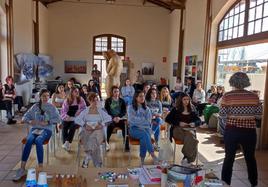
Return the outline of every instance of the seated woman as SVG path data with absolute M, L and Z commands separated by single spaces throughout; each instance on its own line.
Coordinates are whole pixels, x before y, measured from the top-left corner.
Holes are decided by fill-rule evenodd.
M 205 98 L 206 94 L 202 87 L 202 83 L 200 82 L 199 81 L 196 85 L 196 89 L 195 89 L 192 97 L 193 103 L 196 107 L 199 115 L 200 117 L 203 113 L 203 111 L 206 105 L 205 101 L 206 97 Z
M 65 92 L 67 96 L 70 92 L 71 88 L 75 87 L 73 80 L 69 79 L 71 80 L 68 80 L 65 86 Z
M 171 124 L 170 134 L 170 138 L 174 138 L 182 141 L 183 145 L 182 152 L 184 156 L 181 164 L 186 165 L 190 164 L 195 161 L 197 153 L 197 147 L 198 141 L 196 138 L 195 131 L 194 133 L 190 130 L 200 125 L 201 121 L 198 116 L 193 105 L 191 104 L 189 95 L 188 95 L 184 93 L 177 100 L 176 105 L 167 116 L 165 120 L 168 124 Z
M 90 104 L 88 108 L 83 111 L 76 117 L 75 122 L 77 124 L 81 126 L 82 130 L 80 135 L 81 139 L 86 155 L 83 162 L 82 167 L 87 169 L 89 161 L 92 159 L 93 163 L 95 167 L 101 167 L 102 165 L 102 161 L 100 151 L 100 146 L 105 139 L 104 128 L 106 123 L 107 123 L 113 120 L 111 118 L 104 109 L 98 107 L 98 95 L 95 93 L 91 92 L 88 96 L 88 100 Z
M 85 84 L 83 84 L 81 89 L 80 92 L 80 96 L 85 100 L 86 104 L 86 106 L 89 106 L 89 103 L 87 98 L 89 94 L 88 90 L 88 86 Z
M 127 105 L 128 105 L 132 104 L 133 96 L 135 92 L 135 90 L 133 86 L 132 87 L 130 79 L 126 79 L 125 84 L 126 85 L 121 88 L 121 93 L 124 100 L 126 104 Z
M 141 163 L 143 166 L 147 150 L 153 159 L 155 164 L 159 163 L 158 162 L 158 159 L 155 154 L 154 151 L 153 146 L 151 142 L 151 124 L 152 116 L 150 110 L 146 105 L 144 92 L 140 90 L 139 90 L 135 92 L 132 105 L 128 106 L 127 112 L 128 116 L 128 122 L 130 127 L 129 130 L 130 135 L 132 138 L 139 139 L 140 143 L 140 153 Z
M 55 93 L 53 93 L 51 99 L 52 99 L 52 103 L 56 108 L 61 109 L 62 107 L 62 105 L 66 97 L 66 96 L 64 88 L 64 84 L 58 84 L 56 88 Z
M 70 90 L 70 91 L 62 106 L 61 115 L 61 117 L 63 121 L 63 129 L 62 131 L 63 143 L 62 147 L 67 151 L 71 150 L 70 149 L 70 145 L 72 142 L 75 132 L 76 128 L 76 124 L 74 123 L 75 117 L 76 117 L 86 108 L 86 104 L 83 98 L 81 97 L 80 97 L 78 88 L 72 87 Z
M 22 96 L 18 96 L 17 97 L 15 88 L 14 84 L 14 80 L 12 76 L 8 76 L 6 79 L 6 85 L 5 83 L 3 89 L 4 99 L 6 100 L 10 100 L 14 102 L 14 104 L 18 104 L 18 111 L 21 112 L 22 108 L 25 112 L 26 108 L 24 107 L 23 106 L 23 100 Z
M 112 86 L 110 95 L 112 96 L 108 98 L 107 98 L 105 102 L 105 109 L 107 110 L 108 114 L 112 116 L 112 123 L 108 125 L 107 130 L 107 140 L 108 144 L 107 146 L 107 150 L 109 150 L 109 141 L 111 136 L 114 129 L 115 128 L 119 128 L 122 130 L 123 138 L 124 136 L 123 143 L 124 143 L 125 138 L 126 134 L 125 129 L 125 123 L 126 119 L 124 118 L 126 114 L 126 106 L 125 102 L 122 98 L 118 97 L 120 96 L 120 92 L 118 87 L 116 86 Z M 125 151 L 129 151 L 129 147 L 128 140 L 126 140 L 125 149 Z
M 22 122 L 28 123 L 32 126 L 28 135 L 26 143 L 22 153 L 21 166 L 16 172 L 16 174 L 12 180 L 16 181 L 20 179 L 27 174 L 25 169 L 26 163 L 30 154 L 32 145 L 35 144 L 36 148 L 38 163 L 39 167 L 43 167 L 43 143 L 48 140 L 49 140 L 52 134 L 52 126 L 60 122 L 60 118 L 58 110 L 52 104 L 48 103 L 49 97 L 49 91 L 46 89 L 42 89 L 39 94 L 40 98 L 40 102 L 33 105 L 25 114 L 22 119 Z
M 163 121 L 161 117 L 162 115 L 162 106 L 161 102 L 157 99 L 157 91 L 155 88 L 151 88 L 146 95 L 146 99 L 147 105 L 149 108 L 152 114 L 152 130 L 154 134 L 155 142 L 156 140 L 155 147 L 155 148 L 158 152 L 158 143 L 160 132 L 160 125 L 164 124 L 163 123 Z
M 0 82 L 0 110 L 6 110 L 7 114 L 7 118 L 8 118 L 7 124 L 15 124 L 16 122 L 17 121 L 13 119 L 12 110 L 12 101 L 10 100 L 4 100 L 3 91 L 3 89 L 1 81 Z
M 172 99 L 168 88 L 167 87 L 163 87 L 161 90 L 160 95 L 160 101 L 162 104 L 163 113 L 164 111 L 165 113 L 171 110 L 172 104 Z

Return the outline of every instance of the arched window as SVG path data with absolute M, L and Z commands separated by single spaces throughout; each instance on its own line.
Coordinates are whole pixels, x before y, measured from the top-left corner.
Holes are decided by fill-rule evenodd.
M 124 37 L 116 35 L 108 34 L 104 34 L 102 35 L 94 36 L 93 39 L 93 64 L 97 64 L 98 68 L 99 71 L 100 69 L 102 76 L 102 81 L 103 83 L 105 76 L 106 78 L 106 61 L 102 54 L 104 52 L 110 49 L 112 49 L 123 59 L 124 59 L 126 52 L 126 40 Z
M 226 90 L 230 90 L 228 81 L 230 77 L 234 72 L 241 71 L 247 73 L 251 80 L 250 90 L 259 90 L 261 98 L 263 98 L 265 86 L 264 84 L 260 84 L 260 82 L 265 82 L 268 54 L 268 0 L 238 0 L 226 13 L 220 22 L 218 26 L 217 55 L 217 70 L 216 83 L 226 86 Z

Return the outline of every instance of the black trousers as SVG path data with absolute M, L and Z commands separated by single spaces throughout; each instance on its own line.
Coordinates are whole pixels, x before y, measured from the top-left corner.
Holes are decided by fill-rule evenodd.
M 20 111 L 23 105 L 23 100 L 22 96 L 16 96 L 14 102 L 14 104 L 18 104 L 18 111 Z
M 125 141 L 126 132 L 125 134 L 125 120 L 120 120 L 119 123 L 116 123 L 114 122 L 108 125 L 107 130 L 107 142 L 109 143 L 110 138 L 113 132 L 114 128 L 120 128 L 122 131 L 122 133 Z M 125 148 L 128 148 L 129 147 L 129 143 L 127 138 Z
M 10 119 L 12 119 L 12 101 L 10 100 L 4 100 L 0 101 L 0 110 L 6 110 L 7 114 L 7 118 Z
M 72 143 L 75 133 L 75 131 L 77 127 L 77 125 L 73 122 L 75 121 L 63 121 L 63 125 L 62 134 L 63 143 L 65 143 L 65 141 L 69 141 L 67 142 Z
M 255 129 L 251 129 L 227 128 L 224 133 L 225 152 L 225 156 L 223 165 L 222 170 L 222 180 L 226 182 L 229 186 L 231 184 L 232 170 L 236 152 L 237 148 L 239 144 L 242 146 L 243 152 L 245 159 L 247 167 L 248 174 L 248 178 L 252 186 L 256 186 L 258 182 L 257 164 L 256 162 L 255 155 L 255 151 L 257 138 Z

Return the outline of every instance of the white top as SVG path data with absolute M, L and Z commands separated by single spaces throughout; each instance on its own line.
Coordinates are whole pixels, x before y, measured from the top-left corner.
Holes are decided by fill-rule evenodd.
M 89 114 L 85 116 L 84 115 L 85 119 L 86 125 L 88 125 L 92 127 L 96 127 L 99 121 L 100 122 L 101 122 L 101 118 L 99 114 Z
M 65 99 L 60 98 L 56 97 L 55 100 L 55 102 L 59 103 L 63 103 Z

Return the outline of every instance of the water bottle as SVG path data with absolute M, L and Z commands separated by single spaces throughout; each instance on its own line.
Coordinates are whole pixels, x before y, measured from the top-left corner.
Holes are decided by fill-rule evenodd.
M 39 175 L 37 185 L 37 187 L 48 187 L 47 180 L 47 176 L 46 172 L 40 172 Z
M 26 187 L 35 187 L 37 186 L 36 177 L 36 170 L 33 168 L 32 168 L 28 170 L 27 174 L 26 183 Z

